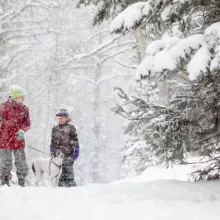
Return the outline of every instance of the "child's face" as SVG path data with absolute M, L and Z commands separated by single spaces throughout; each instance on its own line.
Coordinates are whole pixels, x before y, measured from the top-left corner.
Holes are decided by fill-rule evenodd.
M 69 117 L 62 116 L 58 116 L 57 119 L 58 119 L 58 123 L 61 124 L 65 124 L 67 122 L 68 118 Z
M 17 103 L 23 103 L 24 101 L 24 96 L 16 98 L 13 100 Z

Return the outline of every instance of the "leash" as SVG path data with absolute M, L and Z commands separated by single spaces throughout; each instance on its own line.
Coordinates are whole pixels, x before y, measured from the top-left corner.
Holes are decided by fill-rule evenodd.
M 34 150 L 46 155 L 50 156 L 51 155 L 47 153 L 40 150 L 29 145 L 27 145 L 27 147 Z
M 29 145 L 27 145 L 27 147 L 34 150 L 46 155 L 50 156 L 51 155 L 47 153 L 40 150 Z M 12 140 L 14 136 L 12 136 L 7 144 L 5 148 L 7 148 Z
M 59 176 L 61 172 L 62 164 L 60 165 L 56 164 L 53 160 L 53 158 L 51 158 L 49 165 L 49 171 L 51 176 L 51 163 L 57 167 L 59 168 L 59 170 L 58 174 L 54 177 L 52 178 L 54 179 Z

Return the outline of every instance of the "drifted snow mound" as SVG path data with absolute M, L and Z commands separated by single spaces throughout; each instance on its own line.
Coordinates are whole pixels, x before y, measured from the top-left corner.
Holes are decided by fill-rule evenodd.
M 82 187 L 72 188 L 39 188 L 29 187 L 25 188 L 15 187 L 0 187 L 0 219 L 45 220 L 65 220 L 69 219 L 84 220 L 120 220 L 124 219 L 129 220 L 139 219 L 156 220 L 198 220 L 219 220 L 220 194 L 220 181 L 204 182 L 195 183 L 187 182 L 183 182 L 175 180 L 157 180 L 145 183 L 120 183 L 101 185 L 95 184 Z

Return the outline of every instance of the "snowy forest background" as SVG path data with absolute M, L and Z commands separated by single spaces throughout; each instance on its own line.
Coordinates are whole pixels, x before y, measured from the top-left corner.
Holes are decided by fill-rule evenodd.
M 195 180 L 219 179 L 219 110 L 220 27 L 219 19 L 220 5 L 219 0 L 148 0 L 141 2 L 134 0 L 33 0 L 0 0 L 0 21 L 1 25 L 0 36 L 0 102 L 8 98 L 8 85 L 15 84 L 23 86 L 27 92 L 25 103 L 29 108 L 32 122 L 31 130 L 27 134 L 27 144 L 45 152 L 49 152 L 51 129 L 56 122 L 55 113 L 61 107 L 67 108 L 79 135 L 81 151 L 80 156 L 75 165 L 76 180 L 79 185 L 90 183 L 104 183 L 141 174 L 150 166 L 195 165 L 191 176 Z M 27 147 L 28 160 L 43 155 Z

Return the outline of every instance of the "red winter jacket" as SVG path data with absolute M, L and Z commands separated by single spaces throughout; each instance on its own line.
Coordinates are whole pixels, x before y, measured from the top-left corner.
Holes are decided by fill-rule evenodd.
M 23 149 L 25 146 L 25 141 L 23 140 L 18 140 L 17 137 L 16 133 L 21 129 L 24 131 L 26 131 L 30 128 L 30 124 L 29 113 L 28 109 L 25 105 L 21 104 L 19 104 L 11 100 L 9 100 L 6 102 L 1 104 L 0 107 L 0 115 L 2 118 L 2 122 L 0 128 L 0 147 L 1 149 L 14 150 Z

